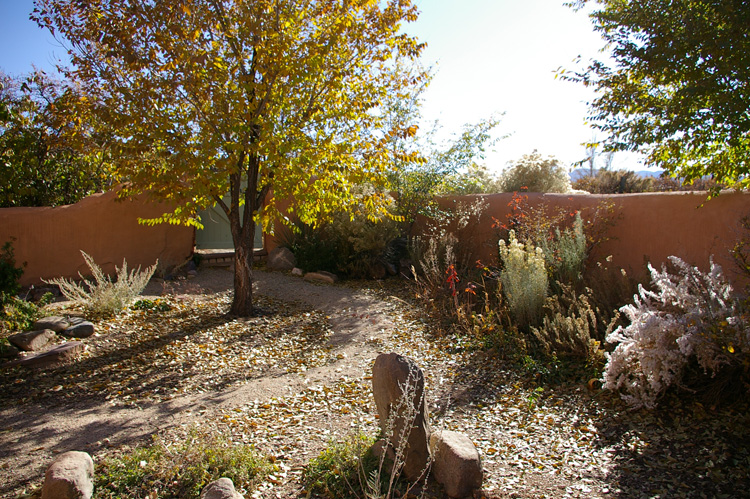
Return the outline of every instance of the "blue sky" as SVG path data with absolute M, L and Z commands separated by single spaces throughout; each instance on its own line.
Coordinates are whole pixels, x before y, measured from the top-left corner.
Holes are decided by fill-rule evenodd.
M 435 77 L 425 96 L 424 114 L 426 121 L 441 120 L 444 139 L 461 129 L 462 124 L 476 122 L 493 114 L 505 113 L 497 133 L 511 136 L 498 142 L 484 161 L 491 170 L 499 171 L 510 161 L 536 149 L 542 154 L 555 156 L 567 165 L 586 156 L 582 144 L 596 137 L 585 123 L 586 103 L 594 97 L 589 89 L 554 78 L 555 70 L 561 66 L 573 69 L 574 59 L 580 55 L 584 60 L 601 56 L 602 40 L 592 29 L 588 17 L 563 5 L 563 0 L 414 0 L 421 12 L 419 20 L 405 27 L 407 31 L 428 44 L 423 58 L 425 65 L 435 67 Z M 27 19 L 32 7 L 32 0 L 0 0 L 0 68 L 11 75 L 30 71 L 33 64 L 42 69 L 53 70 L 56 59 L 65 57 L 65 52 L 50 34 Z M 641 169 L 637 158 L 619 154 L 614 159 L 614 168 Z

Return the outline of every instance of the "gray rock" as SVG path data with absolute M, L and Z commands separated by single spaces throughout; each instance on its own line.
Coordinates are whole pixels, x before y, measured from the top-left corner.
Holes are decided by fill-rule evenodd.
M 202 491 L 200 497 L 202 499 L 244 499 L 244 497 L 236 491 L 233 483 L 231 479 L 224 477 L 208 484 Z
M 329 272 L 323 271 L 319 271 L 317 272 L 309 272 L 304 275 L 304 279 L 308 281 L 314 281 L 332 284 L 338 280 L 337 276 Z
M 295 276 L 303 276 L 304 273 L 302 269 L 296 267 L 292 269 L 291 274 Z
M 421 478 L 430 461 L 430 453 L 429 444 L 430 432 L 424 394 L 424 375 L 414 361 L 394 353 L 379 355 L 374 362 L 372 381 L 373 392 L 379 417 L 379 423 L 385 437 L 398 458 L 398 449 L 402 448 L 403 472 L 408 480 L 416 481 Z M 406 442 L 402 442 L 402 435 L 406 436 Z
M 79 338 L 86 338 L 91 336 L 94 334 L 95 330 L 94 324 L 88 321 L 71 319 L 72 325 L 60 333 L 63 335 L 68 337 Z
M 8 341 L 20 349 L 26 351 L 37 351 L 49 343 L 50 340 L 55 337 L 55 332 L 50 329 L 46 329 L 42 330 L 37 330 L 19 333 L 14 334 L 8 337 Z
M 432 473 L 435 478 L 444 488 L 447 495 L 453 498 L 462 498 L 471 496 L 474 491 L 481 488 L 483 476 L 481 459 L 475 446 L 469 437 L 464 434 L 452 431 L 444 430 L 430 434 L 430 443 L 433 459 Z
M 291 250 L 285 247 L 277 247 L 270 251 L 267 259 L 266 266 L 269 270 L 286 271 L 290 271 L 296 267 L 296 260 Z
M 48 329 L 52 330 L 56 332 L 60 332 L 66 329 L 70 326 L 69 320 L 63 317 L 57 316 L 50 316 L 41 319 L 35 322 L 33 326 L 33 330 L 41 330 Z
M 41 499 L 91 499 L 94 486 L 93 482 L 94 466 L 92 458 L 86 452 L 70 451 L 59 455 L 46 470 L 44 483 L 42 489 Z
M 10 362 L 5 366 L 21 365 L 26 367 L 43 368 L 51 366 L 65 362 L 74 358 L 84 350 L 84 343 L 76 341 L 71 341 L 57 346 L 45 352 L 26 357 L 21 359 Z

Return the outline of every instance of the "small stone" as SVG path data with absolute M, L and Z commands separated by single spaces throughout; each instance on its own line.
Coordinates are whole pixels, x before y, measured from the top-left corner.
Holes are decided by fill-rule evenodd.
M 326 283 L 331 284 L 335 283 L 338 279 L 335 275 L 329 272 L 323 271 L 316 272 L 310 272 L 304 275 L 304 279 L 308 281 L 313 281 L 322 282 Z
M 295 256 L 289 248 L 283 247 L 277 247 L 270 251 L 267 258 L 266 265 L 267 269 L 281 271 L 289 271 L 295 268 L 296 262 Z
M 94 334 L 95 330 L 93 323 L 83 320 L 75 321 L 75 323 L 60 333 L 63 335 L 68 337 L 79 338 L 86 338 L 91 336 Z
M 208 484 L 202 491 L 200 497 L 202 499 L 244 499 L 244 497 L 236 491 L 233 483 L 231 479 L 224 477 Z
M 19 333 L 14 334 L 8 337 L 8 341 L 20 349 L 26 351 L 37 351 L 49 343 L 50 340 L 55 337 L 55 332 L 50 329 L 46 329 L 42 330 L 37 330 Z
M 303 276 L 304 273 L 302 269 L 296 267 L 292 269 L 291 274 L 295 276 Z
M 48 468 L 45 473 L 45 478 L 42 490 L 41 499 L 91 499 L 94 486 L 93 482 L 94 466 L 93 461 L 88 453 L 76 451 L 70 451 L 59 455 Z
M 69 320 L 63 317 L 57 316 L 50 316 L 41 319 L 35 322 L 33 326 L 33 330 L 41 330 L 48 329 L 52 330 L 56 332 L 61 332 L 66 329 L 70 326 Z
M 483 475 L 481 459 L 475 446 L 468 436 L 458 432 L 443 430 L 430 434 L 430 446 L 433 458 L 432 472 L 434 477 L 444 488 L 447 495 L 453 498 L 464 498 L 472 495 L 473 491 L 481 488 Z
M 0 344 L 0 358 L 12 358 L 18 356 L 20 350 L 15 346 L 11 344 Z
M 376 262 L 370 266 L 369 272 L 372 279 L 377 280 L 381 280 L 386 277 L 388 272 L 386 266 L 380 262 Z

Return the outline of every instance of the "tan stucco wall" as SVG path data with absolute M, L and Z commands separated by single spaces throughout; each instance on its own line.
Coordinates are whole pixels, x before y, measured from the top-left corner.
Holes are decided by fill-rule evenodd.
M 79 251 L 86 251 L 106 272 L 114 272 L 114 265 L 121 266 L 125 257 L 130 269 L 152 265 L 158 258 L 161 269 L 182 263 L 193 253 L 194 228 L 162 224 L 151 227 L 137 223 L 139 218 L 155 218 L 171 210 L 164 205 L 146 202 L 142 200 L 118 201 L 114 192 L 89 196 L 76 204 L 56 207 L 12 208 L 0 208 L 0 245 L 15 236 L 13 244 L 17 264 L 26 262 L 25 272 L 21 279 L 21 285 L 42 285 L 40 279 L 60 276 L 77 277 L 79 272 L 85 275 L 89 272 Z
M 658 268 L 672 254 L 704 270 L 708 268 L 709 257 L 713 255 L 715 262 L 721 265 L 729 279 L 739 285 L 744 283 L 736 273 L 729 252 L 740 235 L 739 219 L 750 214 L 750 192 L 726 192 L 707 202 L 705 192 L 681 193 L 650 193 L 615 195 L 581 195 L 528 193 L 529 204 L 546 203 L 549 207 L 562 206 L 572 211 L 583 209 L 584 218 L 601 202 L 609 200 L 615 205 L 619 218 L 607 234 L 612 238 L 601 246 L 594 257 L 601 258 L 612 255 L 612 263 L 637 276 L 645 273 L 644 261 L 648 261 Z M 464 237 L 470 237 L 483 261 L 490 262 L 497 260 L 497 231 L 491 227 L 493 217 L 505 222 L 512 197 L 511 193 L 500 194 L 441 198 L 438 202 L 445 207 L 458 202 L 468 203 L 480 197 L 488 203 L 489 207 L 472 230 L 463 230 Z M 417 225 L 417 231 L 422 230 L 423 225 Z

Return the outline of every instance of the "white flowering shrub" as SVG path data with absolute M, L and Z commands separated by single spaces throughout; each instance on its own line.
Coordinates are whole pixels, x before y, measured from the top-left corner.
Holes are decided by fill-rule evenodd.
M 609 355 L 603 377 L 604 388 L 620 391 L 624 400 L 633 408 L 653 408 L 666 389 L 673 385 L 681 385 L 688 363 L 695 359 L 707 377 L 714 377 L 724 367 L 741 367 L 747 362 L 750 352 L 750 328 L 740 312 L 739 305 L 733 297 L 732 288 L 723 275 L 720 267 L 711 261 L 710 271 L 705 274 L 676 257 L 669 257 L 678 273 L 672 274 L 664 267 L 660 272 L 649 265 L 654 291 L 649 291 L 640 286 L 633 304 L 620 308 L 630 321 L 630 326 L 619 328 L 607 336 L 607 342 L 616 343 L 616 349 Z
M 529 243 L 525 246 L 516 239 L 515 231 L 511 230 L 509 234 L 508 242 L 501 239 L 499 243 L 499 253 L 502 264 L 500 275 L 501 288 L 512 314 L 519 326 L 523 327 L 538 324 L 541 319 L 548 288 L 548 278 L 545 266 L 545 258 L 543 250 Z

